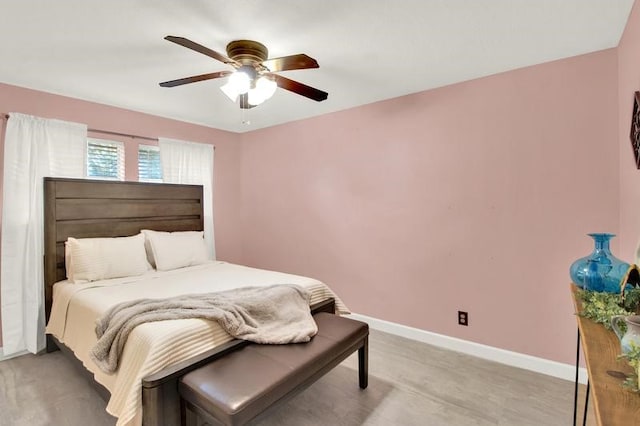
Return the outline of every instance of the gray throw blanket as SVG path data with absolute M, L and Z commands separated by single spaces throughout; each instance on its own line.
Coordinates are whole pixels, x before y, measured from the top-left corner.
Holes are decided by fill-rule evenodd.
M 233 337 L 257 343 L 276 344 L 307 342 L 317 333 L 317 327 L 309 308 L 310 293 L 299 285 L 281 284 L 264 287 L 247 287 L 221 292 L 187 295 L 163 299 L 140 299 L 119 304 L 113 307 L 96 322 L 97 343 L 90 352 L 90 356 L 103 372 L 112 373 L 117 370 L 120 357 L 129 333 L 138 325 L 148 322 L 177 319 L 200 318 L 217 321 L 222 328 Z

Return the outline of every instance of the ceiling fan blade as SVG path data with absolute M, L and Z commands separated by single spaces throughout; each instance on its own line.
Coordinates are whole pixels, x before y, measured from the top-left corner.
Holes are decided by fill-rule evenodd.
M 267 73 L 274 78 L 277 84 L 280 88 L 287 90 L 306 97 L 319 102 L 327 99 L 329 93 L 314 88 L 293 80 L 284 77 L 276 74 Z
M 262 65 L 269 69 L 270 71 L 274 72 L 292 70 L 300 69 L 319 68 L 319 66 L 316 60 L 304 54 L 294 55 L 269 59 L 262 62 Z
M 220 61 L 226 64 L 229 64 L 235 67 L 239 67 L 241 64 L 215 51 L 190 40 L 182 37 L 172 36 L 166 36 L 165 39 L 172 42 L 195 51 Z
M 220 71 L 217 72 L 188 77 L 159 83 L 160 86 L 165 87 L 173 87 L 196 82 L 201 81 L 225 77 L 233 73 L 232 71 Z

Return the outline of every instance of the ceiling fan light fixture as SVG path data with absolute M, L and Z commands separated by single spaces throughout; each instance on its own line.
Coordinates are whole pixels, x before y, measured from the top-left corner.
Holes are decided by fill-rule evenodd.
M 265 101 L 265 99 L 261 97 L 259 92 L 255 89 L 251 89 L 248 93 L 247 101 L 249 105 L 255 106 L 259 105 Z
M 251 85 L 251 78 L 247 75 L 248 74 L 240 69 L 229 76 L 227 83 L 220 88 L 222 91 L 232 102 L 236 102 L 238 96 L 246 93 L 250 91 Z
M 255 106 L 260 104 L 272 97 L 275 92 L 277 88 L 277 84 L 274 80 L 269 78 L 265 76 L 261 76 L 255 83 L 255 87 L 249 90 L 248 97 L 248 103 Z
M 251 86 L 251 80 L 249 76 L 245 72 L 241 71 L 237 71 L 230 75 L 229 80 L 229 84 L 231 84 L 235 91 L 239 94 L 244 94 L 248 92 Z
M 226 83 L 226 84 L 220 87 L 221 91 L 233 102 L 235 103 L 236 102 L 239 95 L 239 94 L 234 86 L 229 82 Z

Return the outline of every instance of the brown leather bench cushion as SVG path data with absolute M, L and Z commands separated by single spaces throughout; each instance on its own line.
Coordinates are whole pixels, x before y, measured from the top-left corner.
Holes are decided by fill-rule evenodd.
M 318 326 L 318 333 L 310 342 L 284 345 L 268 345 L 250 344 L 205 366 L 186 374 L 179 382 L 179 391 L 182 398 L 223 423 L 229 425 L 238 425 L 246 423 L 293 390 L 310 380 L 315 380 L 332 368 L 361 346 L 368 335 L 368 325 L 362 322 L 326 313 L 319 313 L 313 316 Z

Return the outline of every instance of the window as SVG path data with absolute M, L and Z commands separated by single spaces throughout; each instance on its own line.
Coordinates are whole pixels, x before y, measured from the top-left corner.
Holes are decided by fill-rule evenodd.
M 162 182 L 162 169 L 160 159 L 160 151 L 158 146 L 139 145 L 138 152 L 138 180 L 142 182 Z
M 90 138 L 87 141 L 87 177 L 91 178 L 117 180 L 124 180 L 124 146 L 121 142 Z

